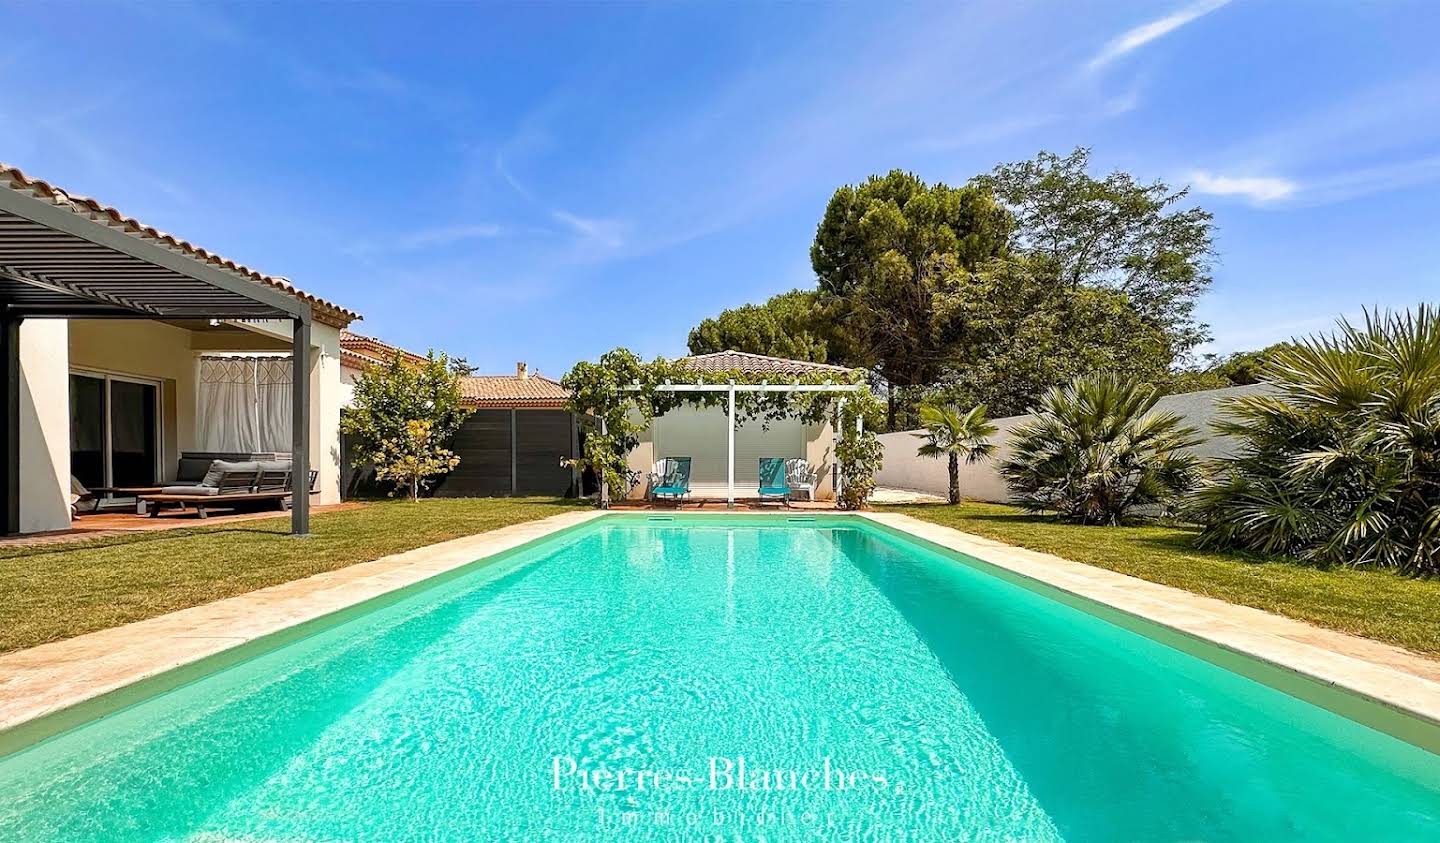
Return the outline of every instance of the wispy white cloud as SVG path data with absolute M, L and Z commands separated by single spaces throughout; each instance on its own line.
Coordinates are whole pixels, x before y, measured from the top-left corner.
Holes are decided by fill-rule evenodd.
M 1304 199 L 1317 203 L 1339 202 L 1363 196 L 1408 188 L 1440 181 L 1440 155 L 1407 158 L 1360 168 L 1335 172 L 1317 180 L 1305 192 Z
M 1228 4 L 1231 0 L 1199 0 L 1170 14 L 1129 29 L 1110 41 L 1087 64 L 1088 70 L 1097 70 L 1138 49 Z
M 570 228 L 588 242 L 609 249 L 619 249 L 624 243 L 628 225 L 621 220 L 582 217 L 567 211 L 558 209 L 551 212 L 552 218 Z
M 494 239 L 505 232 L 502 226 L 492 223 L 467 223 L 439 227 L 413 232 L 398 239 L 395 244 L 401 249 L 410 250 L 449 245 L 465 241 Z
M 1300 187 L 1296 182 L 1284 178 L 1269 176 L 1231 176 L 1201 170 L 1192 172 L 1189 179 L 1193 188 L 1197 193 L 1226 196 L 1241 196 L 1255 202 L 1270 202 L 1292 197 Z
M 522 198 L 531 203 L 536 203 L 535 197 L 513 174 L 507 162 L 505 150 L 496 153 L 494 157 L 494 167 L 497 174 Z M 511 144 L 515 143 L 512 138 Z
M 587 260 L 616 255 L 626 246 L 631 224 L 621 219 L 583 216 L 545 201 L 516 175 L 510 164 L 511 157 L 532 158 L 554 148 L 555 142 L 549 133 L 540 126 L 541 115 L 531 115 L 526 125 L 506 142 L 494 156 L 493 165 L 496 174 L 521 198 L 547 215 L 552 222 L 558 223 L 576 237 L 577 257 Z

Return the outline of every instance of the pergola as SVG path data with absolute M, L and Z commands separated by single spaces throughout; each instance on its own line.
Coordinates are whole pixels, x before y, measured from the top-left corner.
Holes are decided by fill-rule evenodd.
M 671 392 L 722 392 L 727 394 L 727 507 L 733 508 L 735 500 L 735 458 L 736 394 L 743 392 L 797 393 L 827 392 L 832 393 L 854 393 L 869 389 L 865 384 L 834 383 L 812 384 L 790 383 L 773 384 L 766 382 L 755 384 L 738 383 L 733 380 L 723 384 L 701 383 L 665 383 L 655 387 L 656 391 Z M 608 505 L 608 490 L 603 482 L 599 487 L 603 506 Z M 863 416 L 856 416 L 856 435 L 863 434 Z M 844 433 L 838 425 L 841 414 L 837 413 L 837 435 L 843 437 Z M 607 432 L 603 415 L 600 420 L 601 433 Z M 838 476 L 835 489 L 837 496 L 840 490 Z M 640 390 L 639 386 L 627 387 L 632 391 Z M 838 405 L 843 408 L 844 399 L 842 395 Z
M 4 443 L 0 450 L 0 473 L 5 477 L 0 493 L 0 526 L 7 535 L 20 531 L 20 325 L 26 319 L 289 320 L 292 324 L 293 405 L 292 428 L 292 533 L 309 533 L 311 304 L 303 294 L 277 286 L 278 282 L 153 230 L 92 201 L 67 196 L 61 191 L 0 163 L 0 363 L 5 399 Z

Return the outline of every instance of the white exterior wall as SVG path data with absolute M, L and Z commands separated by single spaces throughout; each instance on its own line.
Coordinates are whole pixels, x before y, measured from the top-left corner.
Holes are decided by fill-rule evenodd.
M 943 497 L 949 496 L 948 459 L 921 458 L 916 453 L 922 441 L 913 435 L 918 431 L 905 431 L 878 435 L 878 439 L 884 450 L 882 466 L 876 476 L 876 486 L 925 492 Z M 1029 416 L 992 420 L 999 430 L 990 440 L 998 446 L 992 459 L 968 465 L 962 461 L 960 468 L 960 489 L 962 497 L 979 501 L 1002 502 L 1009 500 L 1008 489 L 997 468 L 1009 455 L 1010 431 Z
M 692 497 L 724 500 L 727 494 L 728 445 L 726 410 L 722 407 L 693 408 L 681 407 L 655 420 L 640 437 L 640 445 L 629 454 L 628 467 L 642 474 L 642 482 L 630 491 L 629 498 L 643 498 L 648 491 L 643 475 L 649 472 L 657 460 L 668 457 L 688 456 L 692 458 Z M 737 498 L 754 498 L 758 488 L 758 457 L 804 457 L 821 476 L 816 492 L 816 499 L 834 499 L 831 477 L 834 455 L 833 427 L 828 423 L 806 425 L 795 419 L 784 419 L 764 426 L 757 420 L 736 428 L 735 493 Z
M 160 430 L 161 478 L 173 479 L 180 452 L 196 448 L 198 358 L 202 351 L 286 351 L 290 341 L 289 321 L 245 324 L 256 335 L 249 339 L 208 334 L 150 320 L 83 320 L 33 319 L 22 322 L 20 333 L 21 490 L 20 515 L 22 533 L 64 529 L 70 525 L 69 373 L 74 370 L 138 377 L 160 382 Z M 345 397 L 341 382 L 339 329 L 318 323 L 312 326 L 311 411 L 311 466 L 318 471 L 319 504 L 340 501 L 340 470 L 339 415 Z
M 69 493 L 70 481 L 68 326 L 65 319 L 31 319 L 22 322 L 19 330 L 20 496 L 20 532 L 36 532 L 65 529 L 70 525 Z
M 916 453 L 921 441 L 913 435 L 919 431 L 884 433 L 878 437 L 884 448 L 883 464 L 876 477 L 877 486 L 925 492 L 943 497 L 948 495 L 948 460 L 921 458 Z M 1227 398 L 1250 394 L 1263 394 L 1267 387 L 1255 385 L 1166 396 L 1157 401 L 1156 410 L 1176 413 L 1208 438 L 1192 451 L 1198 456 L 1209 459 L 1232 453 L 1233 445 L 1227 438 L 1213 435 L 1208 423 L 1219 414 L 1219 402 Z M 960 491 L 963 498 L 993 502 L 1007 502 L 1011 496 L 998 468 L 1010 455 L 1011 430 L 1033 419 L 1029 414 L 992 420 L 999 430 L 990 440 L 998 446 L 992 458 L 973 465 L 960 464 Z
M 340 329 L 327 325 L 316 323 L 312 326 L 311 413 L 311 446 L 310 461 L 312 468 L 319 471 L 317 483 L 320 504 L 340 503 L 341 458 L 340 439 L 340 414 L 345 398 L 342 391 L 341 366 Z
M 353 402 L 354 386 L 356 380 L 362 370 L 343 363 L 340 367 L 340 399 L 342 408 L 351 406 Z

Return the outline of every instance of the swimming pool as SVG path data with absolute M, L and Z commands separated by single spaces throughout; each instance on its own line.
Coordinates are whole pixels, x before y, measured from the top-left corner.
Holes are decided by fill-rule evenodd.
M 1002 840 L 1440 839 L 1440 760 L 1435 755 L 966 563 L 857 520 L 638 518 L 610 516 L 532 545 L 0 760 L 0 840 L 383 841 L 560 837 L 693 838 L 697 835 Z

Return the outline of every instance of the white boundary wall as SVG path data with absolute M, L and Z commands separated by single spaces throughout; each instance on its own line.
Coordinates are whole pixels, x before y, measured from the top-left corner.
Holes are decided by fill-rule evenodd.
M 924 492 L 944 497 L 948 495 L 948 460 L 920 458 L 916 453 L 921 441 L 913 435 L 916 431 L 880 434 L 879 439 L 884 448 L 883 464 L 876 477 L 877 486 Z M 1175 412 L 1210 438 L 1195 448 L 1195 453 L 1205 459 L 1229 454 L 1233 450 L 1227 438 L 1213 435 L 1208 422 L 1218 414 L 1218 402 L 1222 399 L 1265 392 L 1267 388 L 1260 385 L 1243 386 L 1166 396 L 1157 403 L 1157 411 Z M 999 430 L 991 439 L 998 446 L 994 457 L 973 465 L 960 464 L 960 491 L 964 498 L 1004 503 L 1009 497 L 1008 489 L 997 468 L 1008 456 L 1012 430 L 1030 420 L 1033 416 L 1024 415 L 992 420 Z

